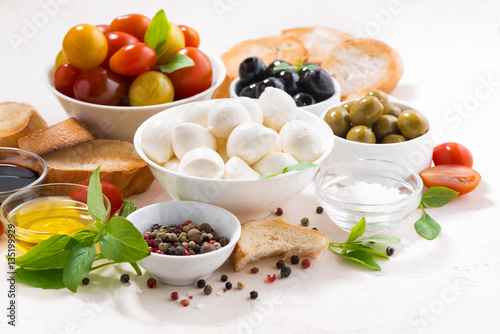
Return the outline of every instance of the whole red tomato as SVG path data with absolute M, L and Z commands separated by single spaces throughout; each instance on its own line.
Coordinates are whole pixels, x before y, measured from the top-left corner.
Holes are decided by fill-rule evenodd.
M 471 153 L 469 149 L 463 145 L 458 143 L 451 142 L 447 142 L 442 144 L 435 147 L 433 153 L 433 161 L 435 165 L 449 164 L 453 164 L 464 165 L 469 167 L 473 167 L 473 158 Z
M 119 49 L 111 58 L 109 62 L 110 68 L 115 73 L 126 76 L 137 76 L 150 70 L 156 64 L 156 52 L 151 47 L 144 43 L 133 43 L 125 46 Z
M 209 88 L 212 83 L 212 67 L 209 58 L 200 50 L 194 47 L 187 47 L 174 52 L 174 54 L 182 54 L 187 56 L 192 59 L 195 64 L 194 66 L 180 69 L 166 75 L 171 79 L 173 85 L 176 99 L 183 99 L 197 94 Z
M 100 25 L 96 25 L 97 28 L 103 32 L 103 34 L 106 34 L 110 32 L 110 28 L 109 25 L 101 24 Z
M 118 212 L 121 208 L 123 204 L 123 197 L 119 189 L 113 184 L 109 182 L 101 180 L 102 192 L 108 199 L 110 201 L 111 207 L 110 216 L 112 216 Z M 79 189 L 74 191 L 70 194 L 70 198 L 76 201 L 87 203 L 88 190 Z
M 64 63 L 57 68 L 54 74 L 54 85 L 55 89 L 65 95 L 70 97 L 74 97 L 73 87 L 76 80 L 81 74 L 82 70 L 74 66 L 69 63 Z
M 184 25 L 178 25 L 179 29 L 180 28 L 184 35 L 185 41 L 185 46 L 188 47 L 198 47 L 200 43 L 200 38 L 198 32 L 194 29 L 188 26 Z
M 110 25 L 110 29 L 112 32 L 116 31 L 120 31 L 128 33 L 138 38 L 141 42 L 143 41 L 147 30 L 151 21 L 148 17 L 140 14 L 130 14 L 116 17 Z
M 108 43 L 108 53 L 106 58 L 101 66 L 109 66 L 109 61 L 112 56 L 121 48 L 127 45 L 141 42 L 136 37 L 130 34 L 123 32 L 111 32 L 105 35 Z
M 97 104 L 106 105 L 118 105 L 123 99 L 126 93 L 126 82 L 118 75 L 109 70 L 100 67 L 96 67 L 85 71 L 76 79 L 73 89 L 75 98 L 81 101 Z

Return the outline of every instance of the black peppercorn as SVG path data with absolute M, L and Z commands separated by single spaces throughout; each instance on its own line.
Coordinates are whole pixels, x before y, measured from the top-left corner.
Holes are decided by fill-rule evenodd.
M 309 219 L 306 217 L 305 217 L 301 219 L 301 224 L 304 226 L 308 226 L 309 224 Z
M 201 279 L 197 281 L 197 287 L 200 288 L 204 288 L 206 285 L 206 281 L 203 279 Z
M 395 250 L 393 249 L 395 248 L 389 247 L 386 248 L 386 253 L 388 256 L 392 256 L 393 255 Z
M 122 274 L 120 277 L 120 281 L 124 283 L 128 283 L 130 279 L 130 276 L 127 274 Z
M 227 282 L 225 283 L 225 287 L 227 290 L 231 290 L 232 288 L 232 283 L 231 282 Z
M 254 290 L 250 292 L 250 298 L 252 299 L 256 299 L 258 296 L 258 292 Z
M 226 282 L 228 280 L 228 276 L 226 275 L 222 275 L 221 277 L 221 281 L 224 282 Z
M 282 269 L 285 265 L 285 264 L 284 260 L 279 260 L 278 262 L 277 260 L 276 266 L 278 269 Z
M 291 268 L 287 266 L 283 266 L 285 267 L 281 268 L 280 273 L 281 278 L 285 278 L 289 276 L 291 273 Z
M 293 255 L 290 260 L 292 261 L 290 262 L 294 265 L 298 264 L 300 260 L 298 256 L 297 255 Z
M 259 272 L 259 268 L 258 267 L 255 267 L 251 268 L 251 273 L 253 273 L 254 274 Z
M 82 284 L 84 285 L 88 285 L 90 281 L 90 279 L 86 277 L 82 279 Z
M 322 214 L 324 209 L 322 208 L 324 207 L 318 206 L 316 209 L 316 213 L 321 214 Z

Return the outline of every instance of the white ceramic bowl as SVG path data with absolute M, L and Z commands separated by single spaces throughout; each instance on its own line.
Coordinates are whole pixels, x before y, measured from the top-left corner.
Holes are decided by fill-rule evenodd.
M 342 161 L 358 159 L 379 159 L 397 163 L 418 173 L 431 166 L 433 149 L 433 142 L 431 133 L 432 127 L 430 127 L 429 131 L 420 137 L 400 143 L 386 144 L 370 144 L 351 141 L 334 135 L 335 144 L 331 154 L 326 160 L 324 164 L 329 164 Z M 425 114 L 418 109 L 403 101 L 394 99 L 390 99 L 390 103 L 400 107 L 402 111 L 409 109 L 417 110 Z M 328 110 L 325 110 L 320 117 L 323 120 Z M 336 106 L 344 104 L 349 101 L 345 101 Z
M 187 220 L 191 220 L 197 225 L 204 223 L 209 223 L 219 236 L 225 235 L 229 240 L 229 244 L 219 249 L 208 253 L 186 256 L 165 255 L 153 253 L 137 263 L 148 271 L 153 277 L 164 284 L 175 285 L 190 285 L 195 283 L 200 279 L 206 279 L 229 258 L 241 234 L 241 226 L 239 220 L 231 213 L 221 208 L 206 203 L 183 201 L 173 201 L 154 204 L 138 209 L 127 217 L 143 235 L 154 224 L 167 225 L 177 223 L 183 223 Z
M 53 75 L 55 70 L 51 64 L 44 73 L 43 79 L 46 85 L 49 89 L 57 98 L 69 116 L 76 118 L 86 125 L 96 138 L 102 138 L 123 140 L 131 142 L 133 141 L 134 134 L 140 124 L 153 115 L 163 110 L 190 102 L 210 99 L 215 91 L 222 83 L 226 74 L 226 69 L 224 63 L 217 57 L 208 51 L 202 50 L 207 56 L 211 62 L 213 74 L 212 83 L 210 88 L 198 94 L 188 98 L 168 103 L 150 106 L 135 107 L 117 106 L 108 106 L 89 103 L 80 101 L 69 97 L 59 92 L 54 88 L 53 81 Z
M 256 179 L 240 179 L 236 180 L 224 179 L 212 179 L 190 176 L 171 171 L 155 163 L 147 157 L 141 145 L 141 139 L 143 131 L 149 124 L 165 118 L 182 118 L 183 113 L 195 105 L 192 103 L 165 110 L 150 118 L 139 127 L 135 135 L 134 144 L 137 152 L 148 164 L 157 181 L 174 199 L 206 202 L 222 207 L 238 215 L 267 214 L 278 207 L 283 205 L 304 190 L 307 185 L 312 179 L 319 167 L 310 168 L 299 171 L 295 171 L 262 180 Z M 298 109 L 298 119 L 304 120 L 313 125 L 320 136 L 326 152 L 314 162 L 318 165 L 328 156 L 333 146 L 333 133 L 327 124 L 322 120 L 309 112 Z
M 339 83 L 336 79 L 332 77 L 334 85 L 335 92 L 333 96 L 321 102 L 312 105 L 301 107 L 300 108 L 308 111 L 317 116 L 319 116 L 327 110 L 336 105 L 340 103 L 341 99 L 341 88 Z M 230 97 L 234 98 L 239 96 L 236 93 L 236 86 L 241 79 L 237 78 L 231 82 L 229 90 L 230 93 Z

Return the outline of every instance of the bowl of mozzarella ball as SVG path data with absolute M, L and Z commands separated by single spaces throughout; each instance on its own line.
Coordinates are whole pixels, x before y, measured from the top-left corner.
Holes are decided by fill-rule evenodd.
M 285 91 L 268 86 L 258 99 L 243 97 L 194 102 L 168 109 L 151 117 L 140 126 L 134 136 L 134 144 L 137 152 L 148 164 L 159 184 L 173 199 L 205 202 L 222 207 L 237 215 L 247 215 L 268 213 L 281 206 L 302 192 L 317 172 L 319 164 L 329 155 L 333 147 L 333 134 L 329 126 L 317 116 L 298 108 L 292 98 Z

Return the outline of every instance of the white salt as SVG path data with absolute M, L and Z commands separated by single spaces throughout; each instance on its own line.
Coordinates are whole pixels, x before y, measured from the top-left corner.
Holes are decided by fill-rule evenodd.
M 375 182 L 373 183 L 368 183 L 364 181 L 355 181 L 354 184 L 342 187 L 332 188 L 332 193 L 338 194 L 338 197 L 348 202 L 354 203 L 371 204 L 382 204 L 393 203 L 403 199 L 408 195 L 400 193 L 399 189 L 395 187 L 387 187 Z

